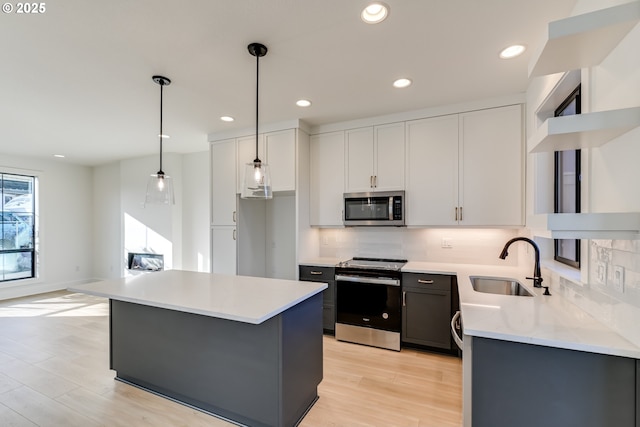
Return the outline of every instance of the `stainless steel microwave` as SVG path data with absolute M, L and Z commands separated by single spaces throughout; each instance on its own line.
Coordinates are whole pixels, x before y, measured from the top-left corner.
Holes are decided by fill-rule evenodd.
M 390 192 L 370 192 L 344 193 L 343 209 L 344 208 L 343 218 L 345 226 L 405 226 L 405 211 L 404 207 L 405 197 L 405 191 L 392 191 Z

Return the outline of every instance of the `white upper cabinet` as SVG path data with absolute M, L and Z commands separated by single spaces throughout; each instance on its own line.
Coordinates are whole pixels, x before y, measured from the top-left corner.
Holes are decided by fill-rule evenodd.
M 347 182 L 346 184 L 347 192 L 356 192 L 373 191 L 374 146 L 373 133 L 373 127 L 365 127 L 367 128 L 354 129 L 345 131 L 347 168 L 346 169 Z
M 345 135 L 343 131 L 312 135 L 310 139 L 310 225 L 317 226 L 343 226 L 343 220 L 342 216 L 343 208 L 342 204 L 345 185 Z
M 517 105 L 407 122 L 407 191 L 406 196 L 407 226 L 519 226 L 523 224 L 523 139 L 521 106 Z
M 230 139 L 211 144 L 211 221 L 213 225 L 235 225 L 236 217 L 236 139 Z
M 457 114 L 447 116 L 411 121 L 407 122 L 407 154 L 406 221 L 407 225 L 417 226 L 434 225 L 457 225 L 455 212 L 458 207 L 458 135 L 459 127 Z
M 345 132 L 346 146 L 346 159 L 347 163 L 346 174 L 347 180 L 346 184 L 347 192 L 363 192 L 400 190 L 404 189 L 404 123 L 395 123 L 393 124 L 349 130 Z
M 293 128 L 285 131 L 268 133 L 264 134 L 264 138 L 266 149 L 266 156 L 264 161 L 268 164 L 270 168 L 272 188 L 273 192 L 286 191 L 295 191 L 296 151 L 296 132 Z
M 245 167 L 247 163 L 252 163 L 256 157 L 256 140 L 255 135 L 253 135 L 237 138 L 237 169 L 236 167 L 237 175 L 237 193 L 241 193 L 244 182 L 244 177 Z M 264 137 L 261 133 L 258 137 L 258 156 L 263 163 L 265 160 Z
M 520 105 L 515 105 L 460 114 L 461 168 L 459 203 L 460 203 L 459 221 L 460 225 L 499 226 L 520 226 L 524 224 L 523 205 L 524 186 L 522 109 Z
M 374 172 L 374 177 L 375 191 L 382 191 L 405 190 L 405 122 L 373 127 L 374 129 L 374 163 L 375 167 Z

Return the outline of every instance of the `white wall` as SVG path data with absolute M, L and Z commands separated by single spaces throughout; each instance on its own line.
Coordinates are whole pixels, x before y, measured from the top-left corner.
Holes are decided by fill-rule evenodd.
M 209 151 L 183 155 L 182 162 L 183 179 L 182 186 L 183 197 L 182 222 L 182 268 L 186 270 L 205 272 L 210 272 L 210 256 L 209 227 L 210 223 L 209 212 L 209 200 L 210 194 L 209 185 L 210 181 L 209 162 Z
M 164 254 L 165 269 L 187 269 L 195 271 L 209 271 L 209 192 L 208 187 L 209 175 L 208 152 L 183 155 L 175 154 L 163 154 L 163 170 L 174 180 L 175 205 L 143 205 L 148 177 L 158 169 L 158 156 L 128 159 L 94 168 L 94 207 L 96 212 L 94 227 L 95 242 L 93 246 L 95 275 L 101 278 L 118 278 L 128 274 L 126 262 L 128 252 L 147 252 Z
M 93 168 L 93 230 L 93 275 L 98 278 L 116 278 L 121 277 L 124 265 L 121 249 L 123 235 L 120 196 L 120 164 L 117 162 Z
M 73 283 L 80 283 L 91 280 L 93 267 L 92 262 L 93 215 L 92 198 L 92 173 L 91 168 L 67 164 L 63 159 L 59 160 L 11 156 L 0 154 L 0 172 L 31 174 L 39 176 L 39 249 L 38 253 L 39 265 L 38 278 L 0 284 L 0 299 L 4 299 L 62 289 Z

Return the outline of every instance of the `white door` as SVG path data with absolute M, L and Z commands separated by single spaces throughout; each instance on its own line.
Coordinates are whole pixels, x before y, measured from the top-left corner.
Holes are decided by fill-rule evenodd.
M 213 225 L 234 225 L 236 220 L 236 143 L 235 139 L 225 140 L 226 141 L 216 142 L 211 144 L 211 221 Z
M 212 273 L 235 275 L 237 274 L 237 254 L 236 227 L 212 227 L 211 232 L 211 258 L 212 256 L 211 269 Z
M 374 191 L 382 191 L 405 190 L 405 124 L 402 122 L 374 127 L 374 143 L 375 147 L 374 156 L 374 162 L 375 166 L 374 175 Z
M 374 152 L 373 127 L 368 127 L 349 130 L 345 131 L 346 147 L 346 156 L 347 162 L 346 175 L 347 179 L 346 186 L 346 192 L 365 192 L 374 191 L 373 183 L 374 175 L 373 171 L 374 165 Z
M 264 136 L 266 151 L 266 158 L 262 160 L 267 162 L 270 168 L 272 189 L 274 192 L 285 191 L 295 191 L 295 172 L 296 166 L 295 162 L 296 156 L 296 131 L 291 129 L 286 131 L 267 133 Z
M 345 185 L 344 132 L 341 131 L 310 136 L 310 225 L 319 226 L 343 226 L 342 212 L 343 208 L 342 204 Z
M 406 204 L 405 208 L 407 225 L 431 226 L 452 225 L 457 225 L 456 215 L 458 204 L 458 114 L 406 122 L 407 142 L 406 162 L 407 162 Z
M 460 114 L 460 130 L 462 143 L 460 205 L 463 209 L 461 225 L 498 226 L 520 226 L 524 224 L 523 205 L 524 184 L 523 177 L 523 145 L 522 114 L 521 105 L 515 105 Z

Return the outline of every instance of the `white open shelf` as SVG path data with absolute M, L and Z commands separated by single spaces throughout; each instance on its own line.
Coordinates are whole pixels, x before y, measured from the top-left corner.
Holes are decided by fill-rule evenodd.
M 635 128 L 640 126 L 640 107 L 633 107 L 624 109 L 587 113 L 577 115 L 554 117 L 547 119 L 535 132 L 529 139 L 527 144 L 528 152 L 532 153 L 558 151 L 576 149 L 597 147 Z
M 529 216 L 527 220 L 527 227 L 531 229 L 536 236 L 559 239 L 620 239 L 629 240 L 640 239 L 640 211 L 630 213 L 583 213 L 571 214 L 567 213 L 555 214 L 541 214 Z
M 533 54 L 529 67 L 529 77 L 541 76 L 558 72 L 593 66 L 599 64 L 618 44 L 640 20 L 640 0 L 556 21 L 549 23 L 545 40 L 538 51 Z

